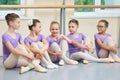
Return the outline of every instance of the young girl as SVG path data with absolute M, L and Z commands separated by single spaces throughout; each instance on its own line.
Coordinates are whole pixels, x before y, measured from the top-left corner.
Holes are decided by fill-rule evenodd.
M 21 73 L 23 73 L 33 68 L 35 68 L 35 70 L 40 72 L 44 72 L 44 70 L 40 67 L 42 66 L 39 66 L 34 58 L 33 54 L 24 44 L 22 40 L 22 39 L 21 35 L 17 32 L 14 30 L 17 30 L 20 26 L 20 19 L 18 15 L 14 13 L 9 13 L 11 14 L 7 14 L 5 17 L 6 21 L 8 25 L 8 29 L 2 36 L 3 52 L 3 63 L 4 67 L 9 69 L 19 67 L 21 67 L 20 72 Z M 18 60 L 20 56 L 22 56 L 27 60 L 26 62 L 24 61 L 19 60 L 18 62 Z M 27 67 L 25 68 L 21 66 L 26 66 L 27 64 Z
M 39 34 L 41 30 L 41 24 L 39 20 L 37 19 L 31 19 L 28 23 L 28 28 L 29 26 L 30 33 L 24 40 L 25 43 L 28 47 L 36 56 L 36 57 L 40 59 L 43 66 L 45 66 L 45 67 L 50 69 L 57 68 L 58 68 L 58 66 L 52 63 L 52 62 L 47 52 L 48 46 L 48 44 L 45 38 L 42 34 Z
M 70 20 L 68 25 L 70 34 L 69 33 L 67 37 L 63 36 L 64 39 L 68 41 L 69 45 L 69 49 L 70 57 L 71 59 L 79 61 L 80 59 L 84 59 L 83 62 L 84 63 L 89 63 L 87 61 L 102 62 L 108 62 L 111 60 L 106 58 L 104 59 L 99 59 L 94 57 L 87 53 L 92 52 L 92 50 L 90 46 L 90 39 L 87 38 L 84 34 L 80 33 L 77 32 L 77 31 L 79 27 L 79 22 L 77 20 L 73 19 L 71 20 Z M 84 45 L 83 43 L 84 41 Z
M 108 33 L 106 33 L 106 31 L 108 27 L 109 24 L 108 21 L 104 20 L 100 20 L 98 23 L 97 27 L 98 31 L 99 32 L 94 35 L 95 41 L 96 51 L 98 59 L 99 58 L 106 58 L 110 56 L 114 61 L 119 62 L 120 62 L 120 59 L 117 55 L 117 49 L 115 45 L 115 43 L 112 38 L 110 34 Z
M 60 26 L 58 22 L 55 21 L 51 22 L 50 27 L 51 36 L 50 34 L 47 38 L 48 43 L 49 41 L 49 47 L 48 51 L 50 55 L 53 62 L 59 62 L 60 65 L 64 65 L 64 62 L 68 64 L 78 64 L 78 62 L 70 59 L 66 56 L 66 54 L 68 50 L 68 45 L 66 41 L 62 39 L 59 33 L 60 29 Z M 60 61 L 58 60 L 61 59 Z

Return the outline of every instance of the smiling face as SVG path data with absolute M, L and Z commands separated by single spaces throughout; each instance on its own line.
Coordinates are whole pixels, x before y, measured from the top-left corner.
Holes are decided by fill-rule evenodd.
M 105 33 L 107 28 L 104 22 L 98 22 L 97 29 L 99 34 L 101 34 Z
M 60 28 L 58 23 L 53 23 L 50 25 L 50 29 L 51 35 L 55 37 L 59 35 L 60 29 Z

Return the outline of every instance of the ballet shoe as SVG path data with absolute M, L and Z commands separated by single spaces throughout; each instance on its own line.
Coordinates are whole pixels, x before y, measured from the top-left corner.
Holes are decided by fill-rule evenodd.
M 87 60 L 83 60 L 83 64 L 88 64 L 89 62 Z
M 50 64 L 56 69 L 60 67 L 59 66 L 53 63 Z
M 115 60 L 111 58 L 110 57 L 110 62 L 113 63 L 115 62 Z
M 79 64 L 77 63 L 79 62 L 74 60 L 70 60 L 66 62 L 66 64 L 73 65 Z
M 112 59 L 116 62 L 120 63 L 120 59 L 118 58 L 117 58 Z
M 54 69 L 54 66 L 52 64 L 48 64 L 47 66 L 46 64 L 46 68 L 50 69 Z
M 36 66 L 34 70 L 38 72 L 45 73 L 47 72 L 47 68 L 46 70 L 45 68 L 41 66 L 37 66 L 37 68 Z
M 21 66 L 23 67 L 20 67 L 19 73 L 22 74 L 29 71 L 30 70 L 34 68 L 27 67 Z
M 106 63 L 113 62 L 115 61 L 109 58 L 103 58 L 104 61 L 102 61 Z
M 66 63 L 62 60 L 60 60 L 59 63 L 60 66 L 62 66 Z

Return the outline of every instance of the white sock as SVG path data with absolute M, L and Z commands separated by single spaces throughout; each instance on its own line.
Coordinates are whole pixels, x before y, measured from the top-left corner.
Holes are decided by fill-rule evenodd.
M 65 64 L 63 60 L 62 59 L 59 61 L 59 65 L 63 66 Z
M 46 50 L 45 52 L 45 57 L 49 64 L 50 63 L 54 68 L 58 68 L 58 65 L 54 64 L 51 60 L 48 53 L 47 52 Z
M 49 69 L 53 69 L 54 68 L 53 65 L 51 65 L 43 56 L 41 59 L 42 65 Z
M 43 68 L 40 64 L 39 66 L 40 60 L 34 60 L 33 59 L 32 64 L 35 68 L 36 71 L 44 73 L 45 72 L 47 72 L 47 69 Z
M 78 62 L 74 60 L 70 59 L 64 55 L 63 54 L 61 58 L 64 60 L 65 63 L 73 65 L 76 64 L 78 64 Z

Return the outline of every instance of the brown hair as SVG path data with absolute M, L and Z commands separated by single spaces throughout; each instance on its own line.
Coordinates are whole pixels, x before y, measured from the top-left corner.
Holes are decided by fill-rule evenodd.
M 79 22 L 75 19 L 71 19 L 68 24 L 73 23 L 74 23 L 78 26 L 79 26 Z
M 32 27 L 37 25 L 36 24 L 36 23 L 40 23 L 41 22 L 37 19 L 32 19 L 32 25 L 28 25 L 29 30 L 32 30 Z
M 101 19 L 103 20 L 98 21 L 101 22 L 105 23 L 105 27 L 108 27 L 109 24 L 107 20 Z
M 19 15 L 18 15 L 14 13 L 10 13 L 5 16 L 5 19 L 8 25 L 10 21 L 13 21 L 17 19 L 15 18 L 20 18 Z

